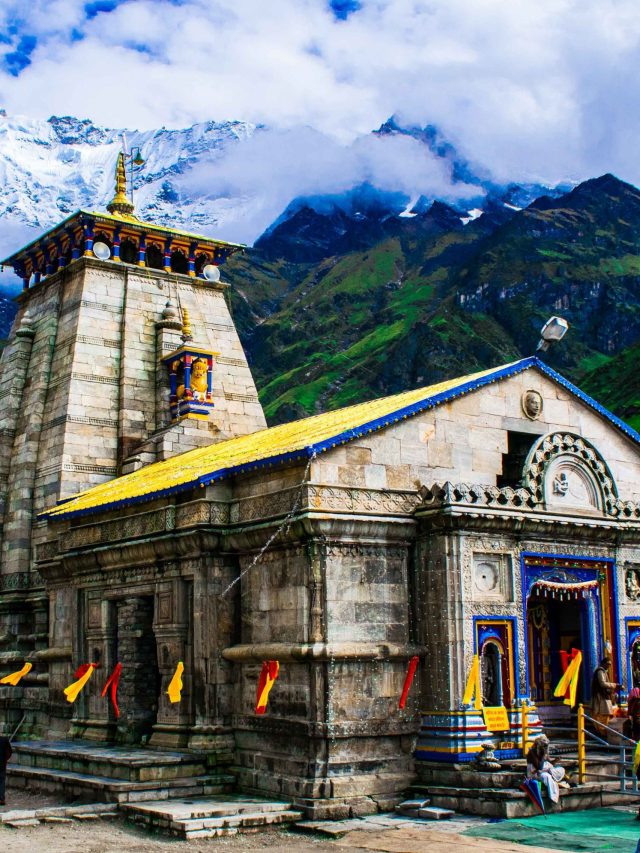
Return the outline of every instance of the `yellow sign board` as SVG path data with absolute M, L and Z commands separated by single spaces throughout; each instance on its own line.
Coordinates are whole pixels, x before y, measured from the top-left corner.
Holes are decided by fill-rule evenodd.
M 504 732 L 510 730 L 510 724 L 506 708 L 503 706 L 494 706 L 492 707 L 484 706 L 482 710 L 483 714 L 484 722 L 488 730 L 492 732 Z

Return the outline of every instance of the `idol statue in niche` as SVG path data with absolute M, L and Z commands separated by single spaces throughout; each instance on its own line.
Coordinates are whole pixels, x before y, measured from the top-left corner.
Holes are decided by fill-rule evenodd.
M 197 358 L 192 362 L 191 369 L 191 377 L 190 386 L 193 398 L 201 401 L 206 399 L 208 387 L 207 384 L 207 374 L 208 368 L 207 361 L 202 358 Z
M 189 389 L 185 388 L 184 379 L 184 365 L 180 362 L 174 362 L 174 368 L 178 375 L 177 398 L 182 399 L 185 397 L 199 401 L 203 401 L 207 399 L 207 393 L 208 389 L 207 380 L 208 365 L 206 359 L 202 358 L 195 358 L 191 364 L 190 379 Z
M 640 598 L 640 584 L 638 578 L 638 569 L 627 569 L 625 577 L 625 588 L 627 597 L 631 600 L 636 601 Z

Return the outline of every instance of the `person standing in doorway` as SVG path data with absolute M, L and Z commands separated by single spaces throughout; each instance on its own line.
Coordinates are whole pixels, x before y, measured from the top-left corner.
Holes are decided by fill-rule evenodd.
M 613 699 L 615 692 L 622 685 L 609 681 L 609 671 L 612 661 L 610 657 L 605 656 L 593 673 L 591 692 L 591 707 L 593 719 L 602 725 L 597 727 L 606 740 L 607 730 L 601 726 L 608 726 L 614 710 Z

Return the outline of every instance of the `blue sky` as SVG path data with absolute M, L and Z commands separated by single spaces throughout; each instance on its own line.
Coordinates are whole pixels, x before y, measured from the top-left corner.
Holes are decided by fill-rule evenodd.
M 636 150 L 640 127 L 640 74 L 640 4 L 635 0 L 268 0 L 58 0 L 1 0 L 0 17 L 0 104 L 10 113 L 45 119 L 52 114 L 86 117 L 102 125 L 143 129 L 188 126 L 198 121 L 237 119 L 263 124 L 280 132 L 309 127 L 346 145 L 375 128 L 394 114 L 407 124 L 436 124 L 464 155 L 502 178 L 556 180 L 585 177 L 611 170 L 630 180 L 640 180 Z

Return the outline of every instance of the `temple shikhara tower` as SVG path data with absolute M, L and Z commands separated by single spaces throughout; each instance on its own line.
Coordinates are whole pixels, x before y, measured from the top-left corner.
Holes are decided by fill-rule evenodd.
M 0 363 L 0 542 L 0 671 L 33 667 L 16 685 L 0 685 L 0 722 L 7 733 L 24 717 L 11 778 L 33 788 L 100 791 L 103 799 L 134 801 L 237 791 L 276 797 L 310 817 L 342 817 L 392 808 L 416 777 L 432 789 L 431 802 L 500 816 L 525 807 L 522 793 L 500 794 L 471 771 L 484 744 L 491 745 L 494 764 L 520 759 L 528 739 L 558 721 L 572 725 L 571 709 L 554 691 L 569 662 L 582 654 L 576 701 L 590 707 L 592 671 L 605 656 L 622 707 L 631 688 L 640 686 L 640 435 L 535 357 L 268 429 L 218 270 L 241 246 L 138 220 L 126 190 L 125 155 L 118 156 L 114 198 L 104 213 L 79 211 L 5 260 L 25 282 L 14 325 Z M 102 691 L 109 674 L 121 669 L 117 709 Z M 94 670 L 72 703 L 65 689 L 89 667 Z M 145 746 L 128 760 L 123 747 Z M 475 697 L 466 689 L 477 673 Z
M 256 390 L 216 269 L 242 247 L 140 221 L 126 193 L 124 154 L 117 160 L 115 193 L 106 213 L 77 212 L 5 261 L 23 278 L 24 286 L 12 334 L 2 357 L 0 429 L 1 585 L 5 647 L 27 653 L 47 651 L 49 661 L 63 661 L 62 650 L 69 648 L 72 623 L 62 602 L 52 613 L 36 564 L 43 527 L 38 514 L 77 493 L 152 462 L 195 448 L 263 428 L 266 424 Z M 33 676 L 31 682 L 42 685 L 44 679 Z M 179 375 L 181 386 L 171 384 Z

